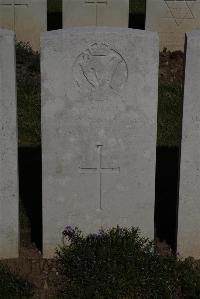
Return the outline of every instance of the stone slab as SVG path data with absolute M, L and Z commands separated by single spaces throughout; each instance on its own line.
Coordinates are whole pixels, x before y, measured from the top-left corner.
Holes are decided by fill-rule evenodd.
M 9 29 L 15 31 L 17 40 L 25 42 L 29 42 L 34 50 L 39 50 L 40 46 L 40 33 L 47 30 L 47 0 L 0 0 L 0 28 L 5 29 Z
M 200 190 L 200 104 L 199 100 L 200 88 L 199 81 L 200 83 L 200 31 L 195 31 L 187 34 L 187 45 L 186 62 L 185 77 L 184 96 L 183 119 L 182 142 L 181 159 L 180 182 L 179 211 L 178 232 L 178 250 L 182 256 L 186 257 L 188 256 L 192 256 L 196 258 L 200 258 L 200 202 L 199 198 Z
M 158 32 L 160 40 L 160 50 L 164 50 L 162 49 L 165 48 L 172 51 L 177 50 L 184 50 L 185 33 L 200 28 L 200 0 L 191 0 L 187 1 L 183 0 L 147 0 L 146 7 L 146 30 Z
M 15 48 L 14 33 L 10 31 L 0 29 L 0 129 L 1 127 L 0 134 L 0 180 L 0 258 L 13 258 L 18 257 L 19 230 L 18 228 L 19 224 L 18 201 L 18 177 L 17 154 L 17 148 L 16 101 L 15 61 Z
M 55 248 L 61 241 L 61 233 L 66 225 L 76 225 L 85 233 L 95 232 L 102 227 L 106 228 L 118 225 L 127 227 L 134 226 L 139 226 L 144 235 L 153 238 L 154 234 L 155 167 L 156 155 L 156 143 L 159 47 L 157 34 L 143 31 L 119 28 L 82 27 L 63 30 L 42 34 L 41 44 L 42 98 L 42 148 L 43 170 L 43 251 L 44 257 L 51 257 L 54 253 Z
M 129 17 L 129 0 L 63 0 L 63 28 L 69 27 L 94 26 L 102 26 L 123 27 L 128 27 Z

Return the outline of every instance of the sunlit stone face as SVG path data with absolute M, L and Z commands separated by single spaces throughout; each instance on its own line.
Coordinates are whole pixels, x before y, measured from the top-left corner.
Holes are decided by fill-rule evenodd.
M 185 33 L 191 31 L 200 27 L 200 0 L 147 0 L 146 15 L 146 29 L 158 32 L 160 39 L 160 49 L 166 48 L 170 50 L 184 50 Z
M 156 152 L 157 96 L 158 66 L 158 39 L 155 33 L 122 28 L 91 28 L 74 28 L 51 32 L 42 35 L 42 124 L 43 174 L 43 239 L 44 257 L 53 256 L 55 247 L 61 242 L 61 233 L 66 225 L 76 225 L 85 233 L 94 232 L 101 228 L 109 228 L 117 225 L 124 226 L 139 226 L 145 235 L 152 238 L 154 233 L 155 167 Z

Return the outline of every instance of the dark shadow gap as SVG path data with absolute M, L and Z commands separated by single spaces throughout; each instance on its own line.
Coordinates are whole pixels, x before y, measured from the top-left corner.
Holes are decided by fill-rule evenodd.
M 62 0 L 47 0 L 47 31 L 54 30 L 62 29 Z
M 144 30 L 145 30 L 145 14 L 129 14 L 129 28 Z
M 54 13 L 48 13 L 47 16 L 47 29 L 48 31 L 62 29 L 62 12 L 56 12 Z
M 177 228 L 178 194 L 178 190 L 179 168 L 179 161 L 180 151 L 178 147 L 157 147 L 156 170 L 156 186 L 155 209 L 155 226 L 156 236 L 161 242 L 165 241 L 170 247 L 174 253 L 176 252 L 177 242 Z
M 24 206 L 24 211 L 29 220 L 31 228 L 31 241 L 34 242 L 39 250 L 42 251 L 42 171 L 41 152 L 41 148 L 40 147 L 36 148 L 19 148 L 19 188 L 20 198 L 23 208 Z M 24 228 L 20 227 L 20 233 Z M 22 213 L 21 217 L 26 217 Z
M 127 27 L 135 29 L 145 30 L 146 14 L 146 0 L 129 0 L 129 26 Z

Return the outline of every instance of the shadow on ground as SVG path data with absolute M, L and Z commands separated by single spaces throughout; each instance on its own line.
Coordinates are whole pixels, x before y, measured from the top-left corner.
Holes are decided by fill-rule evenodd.
M 145 14 L 129 14 L 129 28 L 138 29 L 144 30 L 145 28 Z
M 172 249 L 175 253 L 177 244 L 176 240 L 177 236 L 178 206 L 178 192 L 179 170 L 179 155 L 180 155 L 178 147 L 158 147 L 157 150 L 156 180 L 156 189 L 155 212 L 155 218 L 156 236 L 161 242 L 165 241 Z
M 47 18 L 47 29 L 48 31 L 53 30 L 63 29 L 62 28 L 62 12 L 55 12 L 53 13 L 48 13 Z
M 40 147 L 36 148 L 19 148 L 19 185 L 20 197 L 25 210 L 30 222 L 31 228 L 31 241 L 34 242 L 39 250 L 42 251 L 42 176 L 41 153 L 41 148 Z

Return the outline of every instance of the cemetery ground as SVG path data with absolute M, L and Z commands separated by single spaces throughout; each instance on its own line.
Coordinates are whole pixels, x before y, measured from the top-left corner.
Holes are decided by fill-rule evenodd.
M 176 250 L 177 204 L 177 185 L 179 162 L 179 148 L 181 137 L 182 94 L 183 60 L 183 53 L 163 51 L 160 55 L 159 96 L 158 117 L 157 157 L 156 184 L 156 210 L 155 214 L 156 234 L 159 241 L 159 247 L 160 257 L 153 253 L 153 246 L 139 237 L 136 231 L 114 230 L 107 234 L 100 232 L 100 237 L 90 236 L 88 244 L 88 239 L 81 238 L 78 232 L 70 229 L 65 232 L 74 244 L 74 249 L 68 248 L 60 251 L 59 260 L 63 267 L 61 272 L 57 267 L 59 261 L 42 259 L 42 207 L 41 184 L 41 138 L 40 115 L 40 63 L 39 55 L 35 53 L 26 45 L 17 44 L 17 70 L 19 157 L 20 207 L 20 257 L 16 260 L 7 260 L 1 263 L 10 267 L 11 273 L 20 273 L 21 276 L 11 275 L 8 269 L 0 265 L 0 298 L 23 298 L 27 298 L 34 292 L 33 298 L 61 298 L 60 288 L 64 294 L 64 298 L 194 298 L 200 298 L 200 262 L 190 259 L 183 263 L 177 263 L 173 257 L 164 255 L 168 252 L 167 244 L 172 248 L 172 252 Z M 123 269 L 125 264 L 130 265 L 125 273 Z M 131 248 L 135 248 L 134 255 L 129 254 Z M 71 273 L 72 280 L 65 277 L 74 269 Z M 106 274 L 115 273 L 109 280 Z M 133 267 L 133 260 L 141 263 Z M 93 258 L 97 254 L 95 267 Z M 104 248 L 99 240 L 104 240 Z M 136 272 L 143 267 L 144 272 Z M 123 272 L 124 278 L 118 274 Z M 85 253 L 80 248 L 86 248 Z M 73 263 L 78 259 L 79 263 Z M 111 261 L 105 259 L 109 257 Z M 63 276 L 58 274 L 62 272 Z

